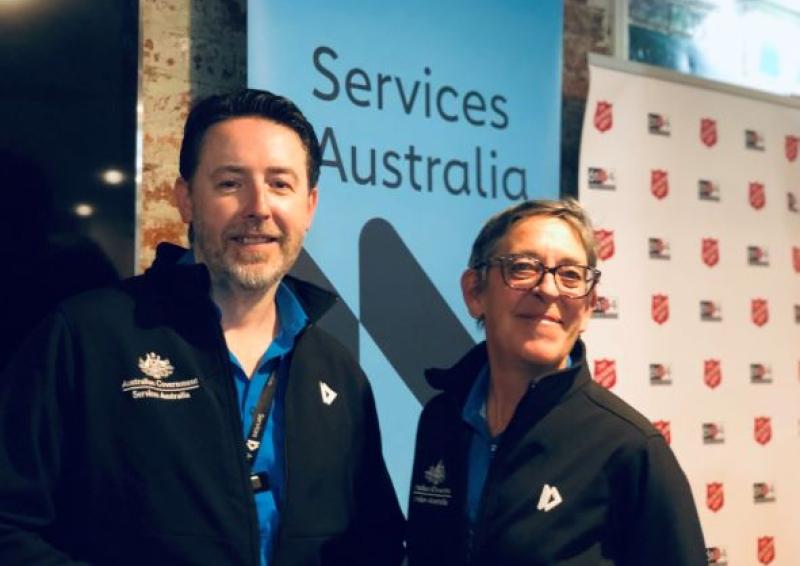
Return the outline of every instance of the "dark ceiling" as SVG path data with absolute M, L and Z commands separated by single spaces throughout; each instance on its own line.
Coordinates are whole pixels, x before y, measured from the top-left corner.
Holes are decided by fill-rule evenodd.
M 53 211 L 48 232 L 73 231 L 90 237 L 101 246 L 123 276 L 132 274 L 135 209 L 135 161 L 138 34 L 138 2 L 134 0 L 0 0 L 0 149 L 10 149 L 25 156 L 41 167 L 51 186 Z M 120 169 L 125 175 L 125 181 L 118 185 L 107 185 L 101 180 L 100 173 L 110 168 Z M 88 203 L 96 209 L 90 218 L 78 218 L 72 210 L 77 203 Z

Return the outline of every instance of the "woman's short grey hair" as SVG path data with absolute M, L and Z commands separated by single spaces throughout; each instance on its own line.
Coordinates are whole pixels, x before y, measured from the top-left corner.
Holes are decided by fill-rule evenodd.
M 530 200 L 508 208 L 498 213 L 487 220 L 473 244 L 469 260 L 468 267 L 472 269 L 478 269 L 496 254 L 499 242 L 511 229 L 514 224 L 520 220 L 535 216 L 559 218 L 571 226 L 579 237 L 587 256 L 588 266 L 596 267 L 597 259 L 596 245 L 593 226 L 587 213 L 576 200 L 569 198 L 562 200 Z

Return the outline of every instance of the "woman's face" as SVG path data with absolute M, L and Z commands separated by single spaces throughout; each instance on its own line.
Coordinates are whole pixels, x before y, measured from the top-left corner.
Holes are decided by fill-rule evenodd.
M 577 299 L 560 296 L 552 274 L 546 274 L 538 286 L 528 290 L 515 290 L 505 285 L 499 265 L 493 263 L 487 272 L 485 284 L 481 285 L 477 271 L 468 270 L 461 279 L 465 299 L 471 315 L 484 317 L 487 342 L 491 358 L 504 364 L 521 365 L 541 369 L 554 369 L 566 366 L 569 354 L 580 333 L 585 329 L 590 317 L 595 297 L 594 291 L 585 297 Z M 561 219 L 544 216 L 532 216 L 516 222 L 505 236 L 499 241 L 494 257 L 515 254 L 527 254 L 539 259 L 548 267 L 566 264 L 587 265 L 587 256 L 579 237 L 570 225 Z

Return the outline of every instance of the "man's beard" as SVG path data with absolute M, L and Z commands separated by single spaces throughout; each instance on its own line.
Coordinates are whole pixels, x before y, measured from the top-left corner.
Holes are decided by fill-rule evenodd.
M 194 239 L 193 244 L 198 256 L 198 261 L 202 261 L 206 266 L 214 283 L 247 291 L 260 291 L 267 290 L 277 285 L 294 264 L 302 246 L 302 239 L 282 232 L 276 228 L 269 228 L 262 223 L 247 223 L 226 228 L 218 241 L 207 233 L 202 221 L 196 218 L 193 222 Z M 277 250 L 273 249 L 271 253 L 237 250 L 237 245 L 229 237 L 243 234 L 267 234 L 275 238 L 278 246 Z

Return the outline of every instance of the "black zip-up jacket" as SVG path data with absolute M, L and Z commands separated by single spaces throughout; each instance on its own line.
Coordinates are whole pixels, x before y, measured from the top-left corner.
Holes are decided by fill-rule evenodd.
M 34 334 L 7 369 L 0 383 L 0 565 L 79 563 L 133 565 L 259 565 L 259 530 L 229 357 L 213 302 L 209 298 L 209 279 L 204 265 L 175 265 L 184 249 L 162 245 L 152 270 L 113 287 L 68 299 Z M 381 454 L 380 436 L 372 392 L 364 374 L 341 345 L 314 325 L 335 299 L 328 292 L 287 277 L 283 280 L 291 287 L 311 320 L 290 355 L 285 403 L 285 496 L 279 504 L 280 524 L 271 565 L 358 564 L 399 564 L 403 554 L 404 521 Z M 329 405 L 322 401 L 321 382 L 337 394 Z
M 573 366 L 544 377 L 524 395 L 492 458 L 474 528 L 470 528 L 465 507 L 469 448 L 472 431 L 461 415 L 470 388 L 487 359 L 485 343 L 478 345 L 450 370 L 429 370 L 425 375 L 432 386 L 444 391 L 426 405 L 419 422 L 409 508 L 408 544 L 409 566 L 446 565 L 599 565 L 698 566 L 706 564 L 704 542 L 689 484 L 662 435 L 641 415 L 613 394 L 594 383 L 586 366 L 583 344 L 578 340 L 571 354 Z

